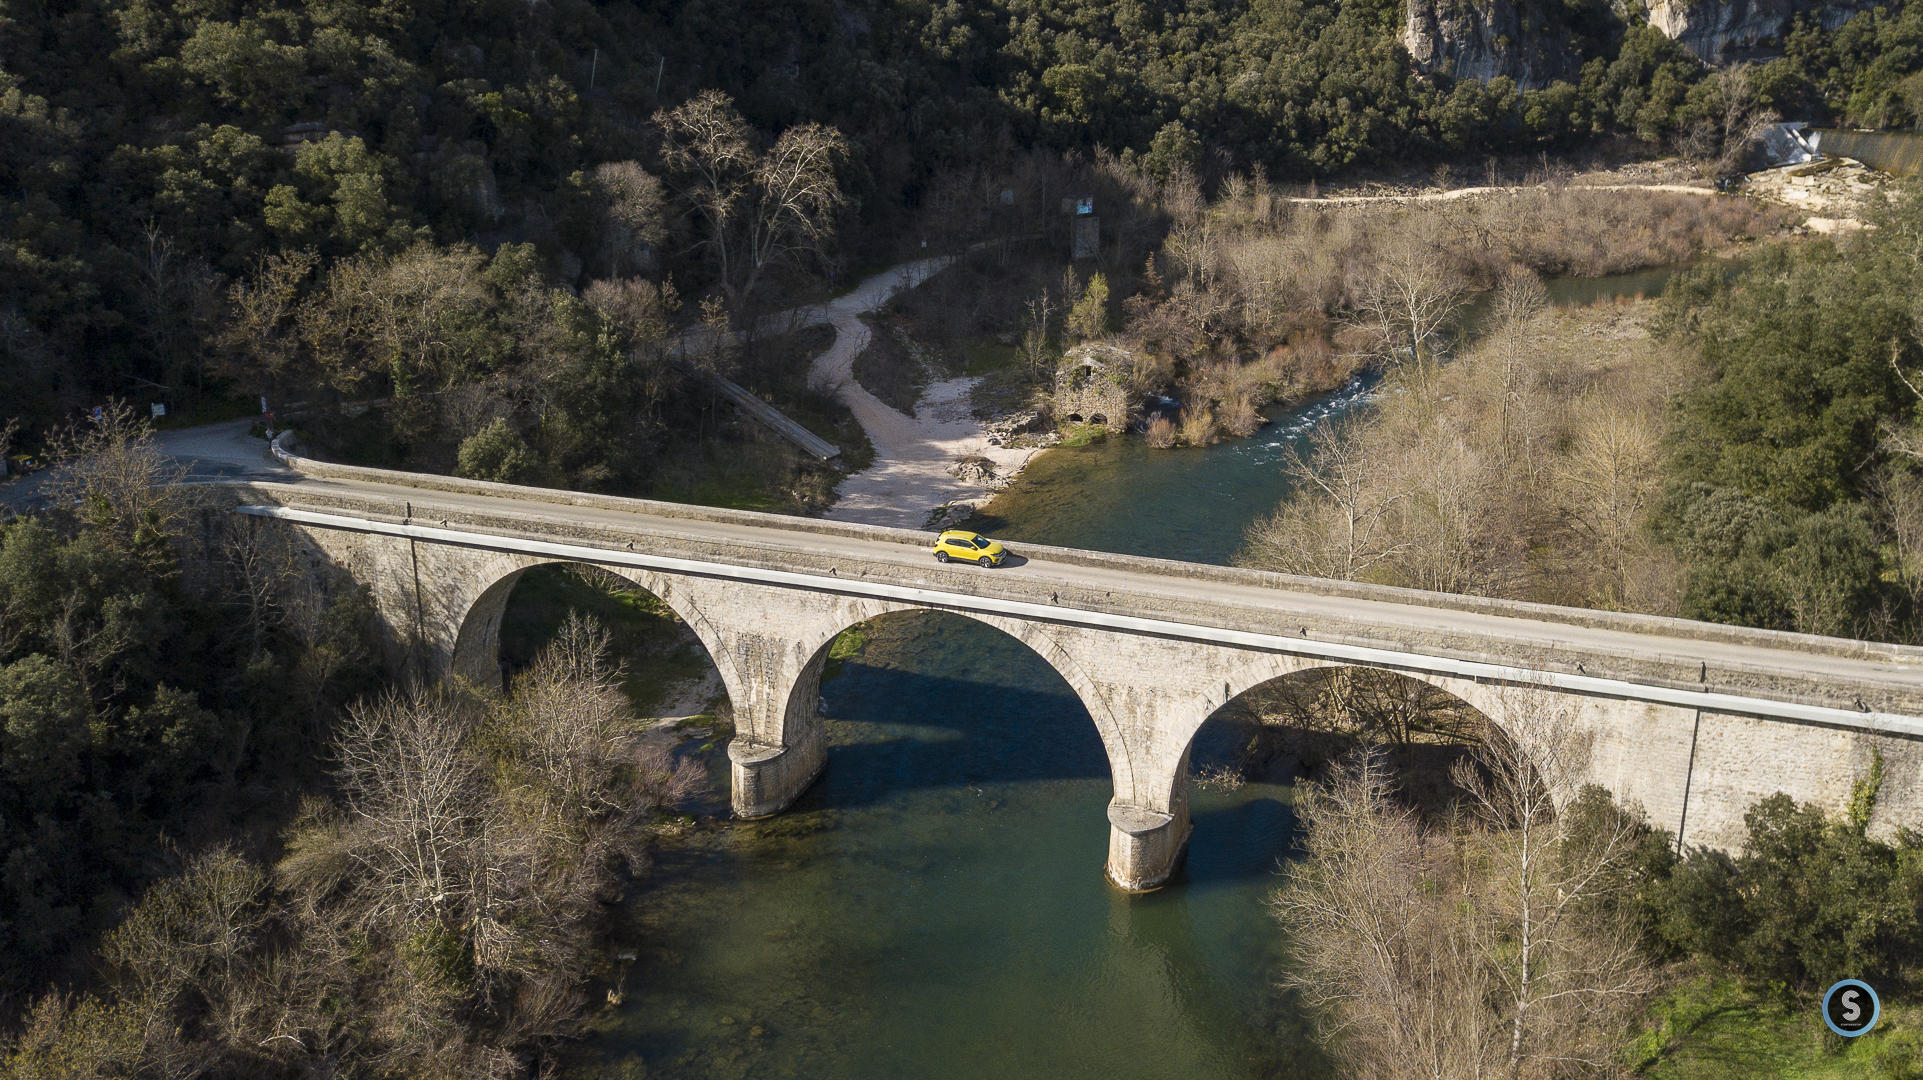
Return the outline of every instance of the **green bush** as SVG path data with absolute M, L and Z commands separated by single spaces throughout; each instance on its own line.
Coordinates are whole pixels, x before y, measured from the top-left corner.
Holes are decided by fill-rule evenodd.
M 1753 988 L 1779 987 L 1801 994 L 1815 993 L 1841 978 L 1862 978 L 1892 993 L 1912 985 L 1923 950 L 1923 835 L 1905 830 L 1892 844 L 1868 836 L 1861 821 L 1833 821 L 1814 805 L 1800 805 L 1781 793 L 1758 802 L 1745 816 L 1747 840 L 1741 855 L 1701 850 L 1690 852 L 1667 876 L 1649 882 L 1642 894 L 1656 943 L 1672 955 L 1701 956 L 1722 966 Z M 1858 789 L 1858 801 L 1865 810 L 1874 800 L 1874 783 Z

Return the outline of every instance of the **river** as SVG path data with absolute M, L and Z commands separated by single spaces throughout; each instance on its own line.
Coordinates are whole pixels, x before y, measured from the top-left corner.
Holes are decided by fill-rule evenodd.
M 1290 776 L 1264 776 L 1233 790 L 1196 789 L 1187 862 L 1164 890 L 1127 896 L 1103 881 L 1110 779 L 1097 731 L 1069 687 L 1038 657 L 1000 632 L 955 615 L 893 615 L 864 625 L 865 646 L 822 686 L 830 748 L 825 775 L 788 813 L 766 822 L 700 825 L 665 846 L 657 872 L 637 884 L 618 937 L 636 954 L 619 1007 L 603 1010 L 567 1072 L 571 1078 L 778 1078 L 1045 1077 L 1068 1080 L 1317 1078 L 1332 1071 L 1295 996 L 1278 987 L 1288 943 L 1265 905 L 1296 837 Z M 1360 381 L 1314 402 L 1270 408 L 1271 423 L 1253 437 L 1204 449 L 1154 451 L 1135 436 L 1043 454 L 977 523 L 1000 538 L 1218 563 L 1230 560 L 1246 527 L 1288 492 L 1280 459 L 1319 423 L 1367 405 L 1370 387 Z M 1660 290 L 1666 272 L 1556 285 L 1551 298 L 1566 304 Z M 1210 723 L 1198 737 L 1194 766 L 1227 758 L 1231 735 Z M 725 813 L 726 772 L 710 748 L 719 795 L 711 810 Z

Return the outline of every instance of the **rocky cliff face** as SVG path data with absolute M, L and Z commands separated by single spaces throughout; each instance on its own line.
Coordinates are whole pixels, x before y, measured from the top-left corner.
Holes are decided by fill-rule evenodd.
M 1485 82 L 1502 75 L 1511 78 L 1523 89 L 1539 89 L 1556 80 L 1576 81 L 1583 59 L 1577 37 L 1559 20 L 1562 5 L 1556 4 L 1556 17 L 1542 0 L 1405 0 L 1403 43 L 1422 71 Z
M 1525 89 L 1538 89 L 1556 80 L 1577 81 L 1583 56 L 1582 35 L 1569 21 L 1569 7 L 1540 0 L 1405 0 L 1404 44 L 1422 71 L 1484 81 L 1507 75 Z M 1706 63 L 1718 64 L 1772 54 L 1769 46 L 1787 31 L 1793 18 L 1799 14 L 1817 17 L 1829 30 L 1842 26 L 1851 16 L 1874 5 L 1875 0 L 1645 0 L 1649 22 Z M 1621 31 L 1628 0 L 1610 0 L 1610 10 L 1595 13 Z
M 1794 15 L 1816 15 L 1827 29 L 1837 29 L 1853 15 L 1874 5 L 1869 0 L 1681 0 L 1648 0 L 1649 22 L 1706 63 L 1720 63 L 1743 59 L 1760 52 L 1759 45 L 1777 40 L 1788 30 Z

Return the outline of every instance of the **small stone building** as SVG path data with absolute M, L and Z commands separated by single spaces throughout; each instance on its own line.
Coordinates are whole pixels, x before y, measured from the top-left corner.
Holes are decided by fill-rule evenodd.
M 1127 384 L 1133 365 L 1133 356 L 1126 348 L 1106 343 L 1088 343 L 1069 349 L 1057 370 L 1051 410 L 1057 423 L 1098 424 L 1115 433 L 1125 430 L 1129 424 L 1132 402 Z

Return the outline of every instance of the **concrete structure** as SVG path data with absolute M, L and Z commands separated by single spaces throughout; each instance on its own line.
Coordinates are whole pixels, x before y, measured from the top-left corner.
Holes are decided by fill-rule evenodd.
M 778 813 L 801 794 L 825 762 L 817 685 L 830 642 L 845 628 L 892 611 L 947 610 L 991 625 L 1027 644 L 1079 694 L 1105 745 L 1113 776 L 1107 875 L 1124 889 L 1156 888 L 1174 871 L 1189 831 L 1187 760 L 1191 738 L 1210 715 L 1241 692 L 1316 666 L 1366 663 L 1439 685 L 1512 731 L 1547 709 L 1587 745 L 1586 774 L 1694 845 L 1737 846 L 1745 808 L 1775 790 L 1838 809 L 1876 751 L 1888 770 L 1874 829 L 1923 820 L 1923 650 L 1610 613 L 1441 595 L 1024 544 L 998 571 L 935 564 L 926 533 L 326 465 L 290 458 L 302 481 L 231 486 L 238 511 L 279 519 L 301 532 L 313 557 L 370 585 L 388 624 L 393 661 L 430 678 L 446 672 L 492 683 L 503 611 L 517 578 L 531 566 L 568 560 L 601 566 L 648 589 L 687 622 L 711 655 L 734 705 L 737 737 L 730 747 L 735 812 L 746 818 Z

